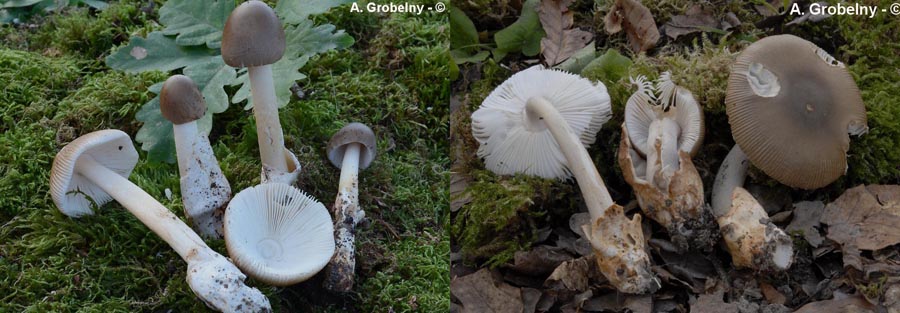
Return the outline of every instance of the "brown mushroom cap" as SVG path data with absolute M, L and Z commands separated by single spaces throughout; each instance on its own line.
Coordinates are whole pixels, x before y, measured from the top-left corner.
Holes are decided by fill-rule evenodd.
M 867 131 L 865 107 L 856 84 L 844 66 L 813 43 L 792 35 L 779 35 L 764 38 L 751 45 L 737 58 L 729 78 L 726 99 L 726 108 L 734 139 L 755 166 L 780 182 L 793 187 L 808 189 L 820 188 L 832 182 L 845 173 L 847 166 L 846 153 L 849 148 L 849 134 L 859 135 Z
M 92 157 L 95 161 L 124 177 L 127 178 L 138 161 L 138 154 L 129 136 L 120 130 L 108 129 L 93 132 L 79 137 L 61 149 L 53 160 L 50 176 L 50 191 L 51 197 L 61 212 L 68 216 L 75 217 L 93 214 L 92 203 L 100 206 L 112 200 L 111 196 L 102 189 L 80 174 L 76 172 L 76 165 L 81 157 L 85 155 Z
M 206 109 L 206 105 L 202 95 L 195 84 L 189 77 L 182 75 L 173 75 L 166 80 L 160 93 L 160 109 L 163 116 L 174 124 L 182 124 L 194 121 L 204 116 Z
M 374 132 L 367 126 L 363 124 L 354 122 L 347 125 L 342 128 L 336 133 L 332 137 L 326 149 L 328 157 L 332 164 L 337 167 L 341 167 L 346 146 L 351 143 L 360 143 L 363 147 L 360 152 L 360 160 L 359 168 L 364 169 L 368 167 L 374 159 L 376 155 L 376 138 Z
M 283 56 L 285 48 L 285 34 L 280 21 L 273 10 L 264 3 L 260 1 L 251 0 L 243 3 L 234 9 L 226 21 L 223 32 L 221 52 L 225 63 L 235 68 L 261 66 L 275 63 Z

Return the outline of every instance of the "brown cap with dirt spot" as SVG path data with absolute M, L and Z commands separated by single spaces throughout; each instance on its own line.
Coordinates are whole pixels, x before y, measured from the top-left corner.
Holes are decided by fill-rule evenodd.
M 251 0 L 243 3 L 234 9 L 226 21 L 223 32 L 221 51 L 225 63 L 236 68 L 261 66 L 275 63 L 283 56 L 285 49 L 285 34 L 280 21 L 273 10 L 264 3 L 260 1 Z
M 846 172 L 847 164 L 846 154 L 849 148 L 849 134 L 860 135 L 868 131 L 865 108 L 856 84 L 842 63 L 811 42 L 792 35 L 778 35 L 764 38 L 751 45 L 737 58 L 729 78 L 726 99 L 726 108 L 734 139 L 755 166 L 780 182 L 793 187 L 807 189 L 819 188 L 831 183 Z
M 342 164 L 345 149 L 347 144 L 354 143 L 360 143 L 363 147 L 360 152 L 360 161 L 359 168 L 364 169 L 368 167 L 374 159 L 376 155 L 376 138 L 374 132 L 368 126 L 355 122 L 347 125 L 342 128 L 336 133 L 332 137 L 326 149 L 328 157 L 333 165 L 340 168 Z
M 195 84 L 189 77 L 182 75 L 173 75 L 166 80 L 160 93 L 160 109 L 163 116 L 168 120 L 177 125 L 192 122 L 204 116 L 206 109 L 206 105 L 202 95 Z

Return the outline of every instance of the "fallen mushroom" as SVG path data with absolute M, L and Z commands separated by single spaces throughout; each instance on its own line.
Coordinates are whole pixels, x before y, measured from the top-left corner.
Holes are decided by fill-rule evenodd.
M 235 264 L 250 276 L 265 283 L 277 286 L 285 286 L 305 281 L 325 267 L 335 250 L 332 222 L 327 210 L 324 205 L 298 189 L 289 185 L 280 183 L 267 183 L 241 190 L 231 201 L 225 213 L 225 238 L 227 249 Z
M 600 270 L 619 291 L 630 293 L 649 293 L 661 287 L 650 268 L 650 260 L 645 248 L 646 244 L 641 227 L 641 215 L 635 215 L 630 221 L 624 214 L 623 208 L 613 202 L 584 145 L 593 143 L 597 132 L 610 115 L 610 99 L 603 84 L 594 84 L 578 76 L 544 68 L 538 65 L 515 74 L 495 89 L 472 115 L 473 135 L 479 143 L 478 155 L 483 158 L 488 169 L 500 175 L 519 173 L 561 179 L 574 174 L 591 217 L 591 225 L 584 225 L 584 233 L 591 242 Z
M 735 188 L 743 185 L 749 161 L 771 177 L 790 187 L 809 189 L 820 188 L 834 181 L 846 172 L 850 135 L 863 135 L 867 130 L 865 108 L 858 89 L 843 64 L 812 43 L 792 35 L 778 35 L 764 38 L 749 46 L 737 59 L 730 74 L 726 98 L 726 110 L 736 144 L 721 165 L 714 184 L 712 195 L 713 214 L 717 217 L 729 246 L 736 265 L 761 270 L 785 270 L 791 265 L 790 257 L 786 261 L 776 252 L 791 253 L 790 238 L 766 219 L 753 219 L 766 213 L 729 212 L 739 210 L 761 210 L 753 197 L 740 196 Z M 737 237 L 728 234 L 728 224 L 754 225 L 749 232 Z M 747 244 L 761 244 L 766 247 L 742 247 Z M 747 201 L 731 202 L 739 198 Z M 740 216 L 749 220 L 736 220 Z M 761 223 L 766 227 L 755 227 Z M 728 214 L 731 218 L 722 220 Z
M 625 110 L 625 121 L 622 126 L 622 137 L 618 153 L 618 160 L 625 179 L 632 187 L 643 212 L 666 228 L 676 246 L 683 251 L 690 248 L 708 251 L 717 240 L 717 229 L 712 215 L 704 204 L 703 183 L 691 160 L 691 154 L 696 152 L 701 145 L 703 134 L 703 121 L 701 109 L 691 92 L 672 83 L 669 72 L 665 72 L 661 76 L 656 88 L 642 76 L 632 81 L 639 89 L 628 99 Z M 653 91 L 659 91 L 658 97 Z
M 349 292 L 353 286 L 355 270 L 355 227 L 365 216 L 364 211 L 359 207 L 358 192 L 358 170 L 367 168 L 376 157 L 376 140 L 375 135 L 371 129 L 362 123 L 350 123 L 334 134 L 329 143 L 326 150 L 329 159 L 333 165 L 341 169 L 338 191 L 333 208 L 336 250 L 327 270 L 324 285 L 326 289 L 339 292 Z
M 283 57 L 285 46 L 285 35 L 280 21 L 273 10 L 261 1 L 252 0 L 243 3 L 233 10 L 226 21 L 222 36 L 221 51 L 224 62 L 230 66 L 238 68 L 247 67 L 251 88 L 252 99 L 262 166 L 262 182 L 278 182 L 291 184 L 297 179 L 300 169 L 300 165 L 295 156 L 284 147 L 284 139 L 278 113 L 271 65 Z
M 222 218 L 225 208 L 231 196 L 231 188 L 226 178 L 222 172 L 214 155 L 208 137 L 204 134 L 198 133 L 197 120 L 205 114 L 206 106 L 202 95 L 192 80 L 186 76 L 174 75 L 167 79 L 162 88 L 160 95 L 160 109 L 163 116 L 174 124 L 174 135 L 178 165 L 180 174 L 180 185 L 185 214 L 200 235 L 210 238 L 218 239 L 222 238 Z
M 188 264 L 187 281 L 194 293 L 210 307 L 225 312 L 251 311 L 256 312 L 272 310 L 268 300 L 260 291 L 243 283 L 246 276 L 225 258 L 207 246 L 204 241 L 176 216 L 151 196 L 127 179 L 138 160 L 138 155 L 128 135 L 118 130 L 100 130 L 80 137 L 63 147 L 54 159 L 50 176 L 50 195 L 61 212 L 71 217 L 93 214 L 92 204 L 102 205 L 114 199 L 172 247 Z

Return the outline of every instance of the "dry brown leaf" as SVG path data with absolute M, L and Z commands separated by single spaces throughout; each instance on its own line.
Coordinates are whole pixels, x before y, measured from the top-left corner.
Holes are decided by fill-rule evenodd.
M 770 284 L 761 281 L 760 285 L 760 289 L 763 295 L 768 302 L 774 304 L 783 304 L 786 302 L 786 298 L 783 294 Z
M 785 228 L 788 233 L 795 231 L 801 231 L 805 239 L 809 242 L 812 247 L 817 247 L 822 243 L 824 239 L 820 234 L 818 230 L 820 219 L 823 213 L 825 205 L 820 201 L 802 201 L 794 204 L 793 219 L 790 224 Z
M 527 251 L 517 251 L 514 256 L 514 263 L 511 268 L 520 273 L 535 276 L 541 276 L 549 274 L 555 270 L 561 263 L 573 259 L 573 257 L 565 252 L 563 248 L 557 247 L 551 247 L 546 245 L 542 245 Z
M 450 287 L 452 295 L 459 300 L 461 305 L 460 312 L 464 313 L 471 312 L 518 313 L 523 312 L 525 306 L 523 302 L 521 290 L 503 282 L 494 279 L 492 273 L 487 269 L 483 269 L 473 274 L 453 279 Z
M 541 41 L 541 52 L 548 66 L 553 66 L 566 60 L 591 42 L 593 34 L 573 27 L 573 12 L 567 8 L 575 0 L 542 0 L 540 5 L 537 10 L 540 21 L 546 35 Z
M 679 36 L 703 31 L 703 28 L 718 28 L 719 24 L 718 20 L 712 16 L 712 10 L 705 10 L 699 5 L 694 5 L 683 15 L 673 16 L 670 21 L 663 26 L 665 34 L 672 39 L 677 39 Z
M 900 186 L 894 185 L 874 185 L 864 186 L 860 185 L 846 191 L 837 199 L 826 206 L 821 221 L 829 226 L 827 237 L 843 246 L 850 245 L 862 250 L 876 250 L 900 243 L 900 215 Z
M 854 313 L 873 312 L 874 306 L 859 295 L 855 295 L 839 300 L 834 299 L 809 303 L 805 305 L 793 313 Z
M 471 176 L 455 171 L 451 171 L 450 192 L 451 203 L 450 206 L 452 212 L 456 212 L 463 206 L 472 201 L 472 196 L 466 190 L 468 186 L 473 180 Z
M 738 312 L 738 303 L 725 303 L 723 300 L 724 290 L 721 289 L 712 294 L 704 294 L 699 296 L 695 303 L 690 305 L 690 313 L 709 313 L 732 312 Z
M 630 46 L 635 53 L 639 53 L 648 50 L 653 47 L 659 39 L 660 35 L 653 17 L 650 11 L 637 0 L 617 0 L 604 19 L 605 29 L 608 33 L 613 34 L 625 29 Z
M 594 256 L 588 256 L 564 262 L 557 267 L 545 281 L 544 286 L 556 289 L 563 289 L 577 291 L 582 291 L 587 290 L 592 279 L 601 279 L 602 275 L 600 274 Z

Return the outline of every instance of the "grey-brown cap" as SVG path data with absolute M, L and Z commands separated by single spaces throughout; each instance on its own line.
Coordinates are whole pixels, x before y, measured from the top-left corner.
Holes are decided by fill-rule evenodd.
M 749 46 L 737 59 L 730 74 L 726 98 L 726 108 L 734 139 L 755 166 L 780 182 L 793 187 L 808 189 L 820 188 L 832 182 L 845 173 L 847 166 L 846 154 L 849 148 L 849 134 L 860 135 L 867 131 L 865 107 L 855 82 L 843 65 L 813 43 L 792 35 L 779 35 L 764 38 Z
M 163 116 L 174 124 L 182 124 L 194 121 L 204 116 L 206 109 L 206 105 L 202 95 L 195 84 L 189 77 L 182 75 L 173 75 L 166 80 L 160 93 L 160 109 Z
M 354 122 L 346 125 L 333 135 L 326 149 L 328 158 L 334 166 L 341 167 L 346 146 L 351 143 L 358 143 L 363 146 L 360 155 L 360 160 L 359 169 L 366 169 L 374 159 L 376 155 L 376 138 L 374 132 L 367 126 L 363 124 Z
M 226 21 L 223 32 L 221 51 L 223 59 L 227 65 L 238 68 L 261 66 L 275 63 L 283 56 L 285 48 L 285 34 L 280 21 L 273 10 L 264 3 L 260 1 L 251 0 L 243 3 L 233 10 Z
M 97 131 L 79 137 L 61 149 L 54 159 L 51 169 L 50 178 L 50 191 L 51 197 L 61 212 L 71 217 L 75 217 L 92 214 L 92 202 L 99 206 L 111 201 L 112 197 L 75 170 L 79 158 L 86 155 L 91 157 L 98 163 L 126 178 L 128 177 L 138 160 L 138 154 L 129 136 L 120 130 L 109 129 Z

